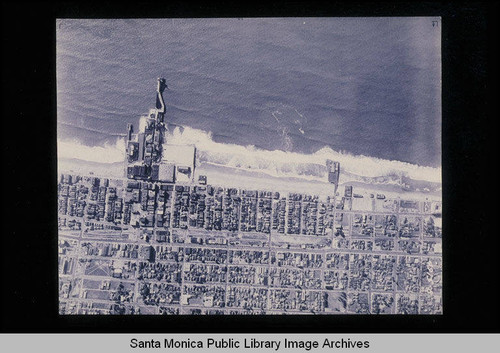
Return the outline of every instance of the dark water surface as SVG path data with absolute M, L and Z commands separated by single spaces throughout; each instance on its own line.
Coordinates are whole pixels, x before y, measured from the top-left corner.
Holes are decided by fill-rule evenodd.
M 432 26 L 432 18 L 330 18 L 282 19 L 63 20 L 57 21 L 57 59 L 58 135 L 59 139 L 73 139 L 91 147 L 112 143 L 124 133 L 127 123 L 138 124 L 138 118 L 155 105 L 156 77 L 165 77 L 169 88 L 164 95 L 167 106 L 167 120 L 172 123 L 210 132 L 215 142 L 254 146 L 267 150 L 282 150 L 311 154 L 324 147 L 353 154 L 407 162 L 423 166 L 439 167 L 441 163 L 440 141 L 441 127 L 441 78 L 440 29 Z

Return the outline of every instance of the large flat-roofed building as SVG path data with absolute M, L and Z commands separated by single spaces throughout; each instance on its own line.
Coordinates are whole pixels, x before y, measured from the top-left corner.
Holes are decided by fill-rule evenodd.
M 168 162 L 163 162 L 158 165 L 158 171 L 157 180 L 163 182 L 174 183 L 176 174 L 175 171 L 175 164 Z
M 183 145 L 165 144 L 163 147 L 163 156 L 162 163 L 171 164 L 175 165 L 175 177 L 176 181 L 183 182 L 191 182 L 194 176 L 196 155 L 196 149 L 194 145 Z

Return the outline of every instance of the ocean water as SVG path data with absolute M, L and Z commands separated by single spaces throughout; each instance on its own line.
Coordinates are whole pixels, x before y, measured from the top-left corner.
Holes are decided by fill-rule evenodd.
M 57 126 L 59 156 L 109 163 L 122 160 L 127 122 L 138 126 L 139 118 L 155 105 L 156 77 L 165 77 L 169 88 L 165 91 L 166 119 L 170 124 L 171 142 L 196 144 L 202 162 L 262 170 L 275 175 L 323 176 L 325 159 L 339 160 L 345 171 L 358 175 L 373 177 L 403 173 L 420 180 L 441 181 L 441 26 L 432 26 L 433 18 L 266 18 L 262 19 L 57 20 Z

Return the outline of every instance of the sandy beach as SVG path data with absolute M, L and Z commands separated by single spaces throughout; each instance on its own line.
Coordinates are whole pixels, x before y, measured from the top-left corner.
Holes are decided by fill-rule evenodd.
M 205 163 L 197 166 L 195 174 L 196 181 L 199 175 L 206 175 L 209 185 L 248 189 L 275 191 L 285 194 L 292 192 L 319 196 L 323 199 L 329 196 L 333 196 L 334 190 L 333 185 L 326 182 L 290 177 L 276 177 L 260 172 L 237 168 Z M 398 184 L 371 184 L 355 181 L 345 181 L 339 185 L 337 192 L 343 196 L 345 185 L 352 185 L 355 193 L 368 197 L 374 193 L 383 194 L 388 198 L 405 198 L 415 200 L 422 200 L 441 201 L 441 191 L 429 192 L 404 192 Z M 82 175 L 92 175 L 107 178 L 124 178 L 124 164 L 120 162 L 110 163 L 99 163 L 73 159 L 59 158 L 58 163 L 58 173 L 70 173 Z

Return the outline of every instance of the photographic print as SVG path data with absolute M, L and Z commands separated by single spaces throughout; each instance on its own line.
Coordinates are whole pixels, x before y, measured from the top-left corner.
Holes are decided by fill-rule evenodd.
M 439 17 L 375 17 L 305 18 L 97 19 L 57 19 L 56 24 L 59 314 L 190 315 L 342 315 L 363 314 L 386 315 L 443 314 L 442 286 L 441 73 L 441 21 Z

